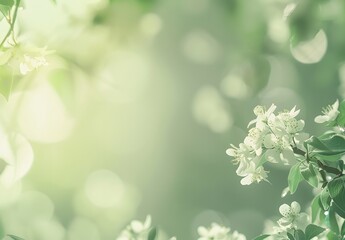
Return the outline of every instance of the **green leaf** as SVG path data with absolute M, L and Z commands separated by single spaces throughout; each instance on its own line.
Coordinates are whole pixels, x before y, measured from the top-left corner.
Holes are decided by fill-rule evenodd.
M 327 133 L 317 138 L 318 137 L 312 137 L 306 141 L 309 145 L 315 148 L 310 152 L 317 154 L 321 156 L 327 156 L 327 157 L 335 155 L 343 155 L 345 152 L 345 138 L 341 135 L 338 134 L 334 132 L 327 132 Z
M 323 144 L 327 146 L 328 149 L 332 151 L 336 154 L 343 152 L 345 152 L 345 139 L 343 136 L 336 134 L 331 137 L 327 139 L 321 140 Z
M 295 164 L 290 170 L 288 177 L 288 184 L 291 194 L 293 194 L 297 189 L 299 184 L 303 178 L 302 177 L 300 169 L 300 163 Z
M 12 8 L 12 6 L 2 5 L 0 3 L 0 11 L 2 14 L 0 15 L 2 15 L 0 19 L 2 20 L 4 16 L 7 17 L 9 16 L 11 8 Z
M 344 211 L 334 202 L 333 201 L 333 206 L 336 213 L 340 216 L 345 219 L 345 211 Z
M 333 232 L 330 231 L 327 235 L 327 240 L 339 240 L 339 236 Z
M 337 206 L 338 207 L 345 212 L 345 200 L 344 202 L 345 196 L 345 176 L 342 177 L 333 179 L 333 180 L 328 183 L 328 187 L 331 198 L 333 199 Z
M 265 234 L 258 236 L 253 239 L 254 240 L 261 240 L 265 239 L 271 235 L 268 234 Z
M 312 222 L 315 222 L 317 217 L 321 211 L 320 204 L 319 206 L 319 201 L 320 197 L 318 196 L 316 196 L 313 200 L 311 204 L 311 210 Z
M 301 173 L 304 179 L 313 187 L 318 187 L 318 179 L 313 165 L 311 164 L 309 164 L 309 167 L 301 170 Z
M 24 239 L 14 235 L 7 235 L 14 240 L 24 240 Z
M 148 236 L 148 240 L 155 240 L 157 235 L 157 229 L 156 228 L 152 228 L 149 233 Z
M 0 0 L 0 5 L 6 6 L 10 7 L 14 5 L 14 0 Z
M 312 239 L 312 238 L 317 236 L 326 230 L 324 229 L 326 228 L 323 228 L 319 226 L 313 224 L 309 224 L 306 228 L 305 232 L 306 238 L 308 240 Z
M 299 229 L 295 231 L 294 236 L 296 240 L 306 240 L 306 237 L 303 231 Z
M 291 233 L 287 232 L 287 236 L 289 239 L 290 240 L 295 240 L 295 239 Z
M 330 230 L 336 234 L 339 234 L 339 228 L 336 217 L 336 214 L 333 206 L 331 206 L 329 210 L 327 216 L 326 214 L 325 221 L 326 225 L 330 228 Z
M 321 141 L 317 138 L 317 137 L 314 136 L 310 137 L 307 141 L 306 139 L 306 143 L 315 148 L 320 150 L 329 151 L 330 149 Z
M 339 111 L 339 113 L 336 119 L 336 123 L 340 126 L 344 127 L 345 125 L 345 100 L 343 100 L 340 104 L 338 109 Z
M 345 236 L 345 221 L 342 225 L 341 230 L 341 235 L 344 236 Z
M 341 172 L 344 170 L 344 161 L 343 160 L 339 160 L 338 165 Z
M 319 196 L 321 207 L 322 205 L 323 210 L 328 210 L 330 206 L 331 198 L 329 193 L 328 188 L 324 188 L 321 192 Z

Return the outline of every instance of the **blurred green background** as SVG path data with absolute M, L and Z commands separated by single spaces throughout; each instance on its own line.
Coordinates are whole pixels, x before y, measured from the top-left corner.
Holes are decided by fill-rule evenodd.
M 300 117 L 306 120 L 305 132 L 318 135 L 322 130 L 312 121 L 320 112 L 322 107 L 345 95 L 345 2 L 341 0 L 171 0 L 56 0 L 56 4 L 47 0 L 24 1 L 18 16 L 22 40 L 56 51 L 46 57 L 50 65 L 18 81 L 31 83 L 24 94 L 18 86 L 12 96 L 26 94 L 18 114 L 18 128 L 33 146 L 35 159 L 31 170 L 21 183 L 10 189 L 3 189 L 0 202 L 3 230 L 30 239 L 106 240 L 115 239 L 120 230 L 133 218 L 144 219 L 147 214 L 152 214 L 154 224 L 163 229 L 167 236 L 175 236 L 182 240 L 195 239 L 197 226 L 216 221 L 237 230 L 250 238 L 261 233 L 266 219 L 278 215 L 278 207 L 283 203 L 298 200 L 303 207 L 307 207 L 312 196 L 311 189 L 304 183 L 293 196 L 281 197 L 281 192 L 287 185 L 287 168 L 272 166 L 268 177 L 272 184 L 264 183 L 248 186 L 242 186 L 229 157 L 224 153 L 230 143 L 237 144 L 243 141 L 248 123 L 254 116 L 252 109 L 259 104 L 270 106 L 273 102 L 282 110 L 297 105 L 301 110 Z M 9 90 L 8 77 L 1 77 L 1 92 L 6 96 Z

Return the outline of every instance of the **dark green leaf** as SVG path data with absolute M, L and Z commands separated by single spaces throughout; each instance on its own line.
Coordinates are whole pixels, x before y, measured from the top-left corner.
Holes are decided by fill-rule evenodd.
M 331 198 L 333 199 L 337 206 L 338 207 L 345 212 L 345 176 L 339 178 L 337 178 L 328 183 L 328 187 Z
M 287 236 L 289 239 L 290 240 L 295 240 L 295 239 L 291 233 L 287 232 Z
M 334 154 L 334 152 L 331 152 L 331 155 L 321 154 L 316 153 L 319 158 L 322 158 L 323 162 L 334 163 L 334 162 L 338 162 L 340 158 L 344 155 L 344 153 L 340 153 Z
M 320 150 L 329 151 L 330 149 L 321 141 L 317 138 L 317 137 L 313 136 L 307 140 L 306 139 L 306 143 L 315 148 Z
M 324 229 L 326 228 L 323 228 L 313 224 L 309 224 L 306 228 L 305 232 L 306 238 L 308 240 L 312 239 L 312 238 L 317 236 L 326 230 Z
M 338 169 L 334 167 L 329 166 L 324 164 L 319 160 L 317 160 L 317 162 L 318 166 L 322 168 L 325 171 L 329 173 L 338 174 L 336 175 L 341 174 L 341 171 Z
M 344 211 L 334 202 L 333 201 L 333 206 L 336 213 L 340 216 L 345 219 L 345 211 Z
M 319 137 L 320 138 L 314 137 L 312 137 L 306 141 L 309 145 L 314 147 L 315 149 L 312 150 L 312 152 L 321 156 L 327 156 L 327 157 L 335 155 L 343 155 L 345 152 L 345 139 L 343 136 L 333 132 L 329 132 Z
M 329 150 L 331 150 L 336 153 L 345 152 L 345 138 L 343 136 L 336 134 L 334 136 L 328 139 L 322 140 L 321 140 L 324 145 L 326 145 Z
M 300 170 L 300 163 L 295 164 L 290 170 L 288 177 L 288 184 L 291 194 L 292 194 L 296 191 L 299 184 L 303 178 L 302 177 Z
M 156 228 L 152 228 L 149 233 L 148 236 L 148 240 L 155 240 L 157 235 L 157 229 Z
M 343 160 L 339 160 L 338 165 L 341 172 L 344 170 L 344 161 Z
M 299 229 L 295 231 L 294 236 L 296 240 L 306 240 L 306 238 L 304 232 L 301 230 Z
M 271 235 L 268 234 L 265 234 L 258 236 L 253 239 L 254 240 L 261 240 L 265 239 Z

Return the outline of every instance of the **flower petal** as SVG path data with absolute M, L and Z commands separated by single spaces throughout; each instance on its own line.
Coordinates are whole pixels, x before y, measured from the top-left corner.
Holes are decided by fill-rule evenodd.
M 300 212 L 301 208 L 299 203 L 295 201 L 291 203 L 291 213 L 295 215 L 296 215 Z
M 279 207 L 279 211 L 282 216 L 286 217 L 290 216 L 291 212 L 291 209 L 289 205 L 285 204 L 284 204 Z

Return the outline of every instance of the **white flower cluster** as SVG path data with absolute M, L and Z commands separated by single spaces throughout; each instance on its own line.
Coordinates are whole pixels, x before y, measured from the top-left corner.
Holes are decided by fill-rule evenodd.
M 133 220 L 121 233 L 116 239 L 117 240 L 147 240 L 151 228 L 151 224 L 152 220 L 150 215 L 148 215 L 143 223 L 137 220 Z M 173 237 L 168 240 L 177 240 L 176 237 Z
M 289 111 L 285 111 L 275 114 L 276 107 L 273 103 L 267 111 L 263 106 L 256 106 L 254 109 L 254 114 L 258 117 L 249 123 L 248 127 L 250 127 L 248 134 L 243 143 L 239 144 L 239 148 L 233 145 L 225 152 L 230 156 L 234 158 L 233 162 L 239 165 L 236 174 L 244 178 L 240 181 L 242 185 L 248 185 L 254 182 L 259 182 L 263 180 L 267 181 L 267 173 L 262 165 L 267 161 L 274 163 L 281 162 L 286 165 L 292 164 L 296 157 L 293 150 L 294 147 L 304 150 L 303 143 L 308 137 L 308 134 L 302 132 L 305 124 L 303 120 L 297 120 L 296 118 L 299 113 L 295 106 Z M 254 128 L 250 126 L 255 125 Z
M 283 240 L 288 239 L 287 234 L 290 230 L 295 229 L 304 229 L 307 225 L 309 221 L 308 216 L 305 212 L 300 212 L 301 209 L 300 204 L 294 201 L 295 202 L 292 202 L 290 206 L 288 204 L 284 204 L 280 206 L 279 211 L 282 216 L 277 222 L 278 225 L 272 227 L 272 231 L 270 233 L 271 235 L 269 239 L 276 240 Z
M 115 240 L 147 240 L 147 236 L 150 228 L 151 226 L 151 217 L 152 216 L 148 215 L 143 223 L 137 220 L 133 220 L 121 233 L 120 236 Z
M 242 234 L 238 233 L 237 231 L 231 232 L 229 228 L 222 226 L 221 226 L 216 223 L 212 223 L 210 227 L 208 228 L 201 226 L 198 228 L 198 232 L 199 236 L 198 240 L 246 240 L 246 237 Z
M 45 46 L 44 48 L 31 47 L 20 45 L 16 45 L 15 47 L 7 48 L 0 51 L 0 65 L 4 65 L 7 64 L 22 75 L 26 75 L 31 72 L 43 66 L 48 65 L 45 56 L 53 52 L 52 51 L 48 51 Z

